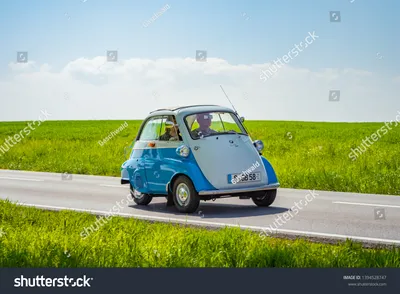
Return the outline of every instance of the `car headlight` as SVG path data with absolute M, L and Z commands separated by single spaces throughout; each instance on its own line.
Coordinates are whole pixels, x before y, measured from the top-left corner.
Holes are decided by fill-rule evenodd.
M 254 145 L 259 152 L 260 152 L 264 149 L 264 145 L 262 141 L 261 140 L 257 140 L 253 142 Z
M 188 146 L 184 145 L 181 146 L 176 149 L 176 152 L 179 156 L 184 157 L 188 157 L 190 152 L 190 150 Z

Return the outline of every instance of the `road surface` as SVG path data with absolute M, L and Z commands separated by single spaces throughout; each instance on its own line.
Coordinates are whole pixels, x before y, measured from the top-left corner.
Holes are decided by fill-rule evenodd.
M 240 226 L 242 228 L 260 231 L 260 235 L 286 235 L 290 237 L 303 236 L 325 240 L 342 240 L 348 238 L 367 244 L 393 244 L 400 247 L 400 197 L 395 196 L 318 191 L 312 193 L 308 190 L 279 189 L 277 198 L 271 207 L 265 208 L 256 207 L 250 199 L 242 200 L 235 198 L 218 199 L 214 201 L 201 202 L 199 209 L 196 213 L 186 215 L 180 213 L 173 207 L 167 207 L 165 198 L 156 198 L 147 206 L 138 206 L 132 202 L 128 202 L 129 189 L 127 185 L 120 185 L 120 179 L 113 177 L 74 175 L 68 176 L 56 173 L 50 173 L 0 170 L 0 198 L 18 202 L 22 205 L 33 206 L 44 209 L 67 209 L 91 212 L 97 214 L 106 214 L 118 203 L 127 203 L 125 207 L 121 204 L 118 215 L 166 222 L 183 223 L 208 227 Z

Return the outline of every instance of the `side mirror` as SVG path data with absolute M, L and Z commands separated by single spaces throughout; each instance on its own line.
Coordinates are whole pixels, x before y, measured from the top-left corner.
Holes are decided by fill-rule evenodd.
M 243 123 L 245 120 L 245 118 L 244 117 L 240 117 L 240 121 Z

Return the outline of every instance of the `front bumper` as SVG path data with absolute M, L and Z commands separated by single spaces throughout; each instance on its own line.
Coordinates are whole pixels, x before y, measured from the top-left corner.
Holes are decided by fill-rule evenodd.
M 272 190 L 276 189 L 280 187 L 280 183 L 276 183 L 274 184 L 266 185 L 258 187 L 237 188 L 235 189 L 214 190 L 208 190 L 200 191 L 197 193 L 201 196 L 208 195 L 228 195 L 245 193 L 252 192 L 267 190 Z

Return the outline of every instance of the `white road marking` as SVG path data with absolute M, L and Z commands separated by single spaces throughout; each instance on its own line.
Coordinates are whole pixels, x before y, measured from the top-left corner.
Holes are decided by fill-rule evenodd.
M 5 177 L 0 177 L 0 179 L 16 180 L 26 181 L 30 181 L 43 182 L 44 180 L 37 179 L 21 178 Z
M 125 188 L 126 190 L 127 186 L 119 185 L 110 185 L 100 184 L 100 186 L 107 187 L 121 188 Z
M 396 205 L 387 205 L 381 204 L 365 203 L 361 203 L 345 202 L 336 201 L 331 203 L 337 204 L 341 204 L 354 205 L 365 206 L 382 207 L 399 208 L 400 208 L 400 206 Z
M 222 223 L 203 221 L 183 219 L 171 218 L 154 216 L 144 215 L 140 215 L 124 213 L 115 213 L 114 215 L 129 217 L 146 220 L 156 220 L 164 222 L 169 222 L 189 224 L 202 225 L 209 225 L 217 227 L 238 227 L 243 229 L 247 229 L 266 232 L 267 227 L 254 226 L 235 224 Z M 400 240 L 385 239 L 377 238 L 366 237 L 347 235 L 332 234 L 328 233 L 323 233 L 304 231 L 295 230 L 279 229 L 274 229 L 274 233 L 285 233 L 308 236 L 321 237 L 326 237 L 338 239 L 351 239 L 356 241 L 373 242 L 378 243 L 395 244 L 400 245 Z M 94 214 L 98 214 L 105 215 L 110 213 L 106 211 L 94 210 L 54 206 L 20 203 L 16 203 L 16 204 L 24 206 L 43 208 L 58 210 L 70 210 L 80 212 L 86 212 Z

